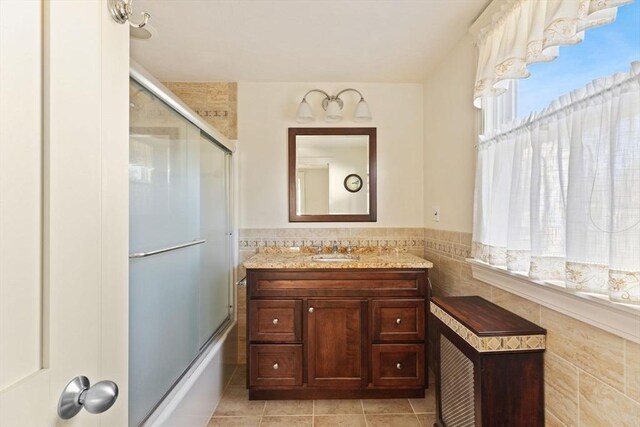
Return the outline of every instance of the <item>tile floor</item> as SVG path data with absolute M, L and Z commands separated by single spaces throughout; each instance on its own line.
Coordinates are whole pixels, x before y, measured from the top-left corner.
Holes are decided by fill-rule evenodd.
M 209 423 L 209 427 L 358 427 L 432 427 L 435 420 L 434 386 L 431 384 L 424 399 L 374 399 L 352 400 L 316 400 L 248 401 L 248 392 L 245 388 L 246 367 L 242 364 L 237 369 L 225 391 Z

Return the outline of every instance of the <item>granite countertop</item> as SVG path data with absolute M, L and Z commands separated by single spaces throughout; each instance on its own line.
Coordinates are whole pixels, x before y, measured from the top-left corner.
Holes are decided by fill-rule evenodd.
M 383 248 L 371 247 L 353 248 L 351 254 L 357 255 L 358 259 L 346 261 L 316 261 L 311 258 L 317 254 L 316 249 L 311 247 L 275 248 L 259 248 L 258 252 L 244 262 L 244 267 L 248 269 L 326 269 L 405 268 L 433 268 L 433 263 L 417 256 L 408 253 L 406 248 Z M 331 255 L 330 248 L 324 248 L 323 255 Z M 345 248 L 340 248 L 340 253 L 344 255 L 346 251 Z

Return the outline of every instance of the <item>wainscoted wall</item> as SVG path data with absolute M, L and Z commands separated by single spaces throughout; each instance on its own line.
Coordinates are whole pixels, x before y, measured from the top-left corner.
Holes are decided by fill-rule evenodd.
M 547 426 L 636 426 L 640 417 L 640 345 L 604 331 L 472 278 L 470 266 L 463 260 L 470 255 L 471 234 L 429 229 L 425 229 L 425 248 L 424 257 L 434 263 L 434 269 L 429 272 L 435 295 L 479 295 L 547 329 L 547 350 L 545 354 L 545 397 Z
M 237 139 L 237 83 L 231 82 L 163 82 L 164 86 L 165 85 L 207 122 L 221 132 L 223 135 L 232 140 Z
M 402 248 L 417 256 L 424 256 L 424 228 L 279 228 L 265 228 L 263 229 L 239 229 L 239 253 L 236 277 L 241 278 L 245 276 L 245 270 L 241 264 L 261 247 L 275 247 L 332 246 L 335 241 L 341 246 L 359 246 L 370 247 L 374 246 Z M 246 287 L 238 287 L 239 363 L 246 363 Z

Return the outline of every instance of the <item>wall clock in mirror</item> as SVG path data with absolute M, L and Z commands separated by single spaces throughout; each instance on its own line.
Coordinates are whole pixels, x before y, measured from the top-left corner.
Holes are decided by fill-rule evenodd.
M 362 178 L 357 174 L 348 174 L 344 180 L 344 186 L 346 190 L 350 192 L 355 193 L 361 190 L 363 183 Z

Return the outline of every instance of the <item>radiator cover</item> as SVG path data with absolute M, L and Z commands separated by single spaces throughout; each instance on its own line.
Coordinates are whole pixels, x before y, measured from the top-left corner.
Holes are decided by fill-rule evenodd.
M 440 379 L 441 389 L 441 407 L 442 419 L 446 426 L 465 427 L 475 427 L 475 408 L 474 399 L 475 395 L 474 384 L 474 364 L 452 343 L 442 334 L 440 339 L 441 359 Z
M 436 427 L 544 427 L 544 371 L 543 354 L 545 347 L 546 331 L 537 325 L 479 297 L 432 297 L 430 305 L 430 323 L 433 327 L 433 341 L 435 345 L 436 395 Z

